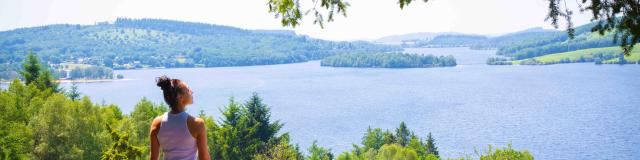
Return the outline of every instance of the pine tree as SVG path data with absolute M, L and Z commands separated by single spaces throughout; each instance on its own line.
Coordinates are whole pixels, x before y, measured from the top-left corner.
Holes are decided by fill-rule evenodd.
M 432 136 L 431 132 L 429 132 L 426 140 L 427 154 L 431 154 L 435 155 L 439 157 L 438 149 L 437 148 L 435 145 L 435 141 L 433 137 Z
M 368 150 L 371 148 L 377 150 L 384 144 L 384 136 L 382 130 L 379 128 L 372 129 L 370 126 L 367 130 L 367 134 L 366 132 L 365 135 L 362 139 L 362 143 L 364 147 L 364 151 Z
M 134 146 L 130 144 L 129 143 L 127 134 L 122 134 L 113 129 L 107 124 L 106 128 L 111 134 L 112 138 L 115 142 L 110 149 L 103 153 L 101 160 L 112 160 L 131 159 L 135 159 L 140 157 L 141 156 L 143 151 L 141 147 Z
M 255 130 L 254 138 L 256 138 L 260 140 L 265 141 L 269 140 L 269 138 L 274 137 L 277 132 L 282 126 L 278 121 L 271 123 L 270 120 L 270 110 L 268 106 L 262 103 L 262 99 L 258 95 L 257 93 L 253 93 L 252 97 L 246 102 L 245 107 L 247 108 L 248 122 L 248 126 L 252 127 L 253 126 Z
M 383 143 L 386 144 L 390 144 L 397 143 L 396 141 L 397 137 L 390 131 L 389 130 L 385 130 L 385 132 L 383 132 Z
M 43 90 L 50 89 L 54 92 L 59 92 L 58 84 L 55 80 L 50 71 L 47 67 L 43 67 L 38 58 L 31 50 L 27 57 L 23 63 L 23 70 L 20 71 L 20 73 L 23 77 L 26 85 L 34 83 L 39 89 Z
M 403 122 L 401 122 L 399 128 L 396 129 L 396 133 L 397 143 L 404 147 L 405 147 L 409 144 L 410 138 L 410 132 L 407 127 L 405 123 Z
M 262 103 L 262 99 L 258 95 L 257 93 L 253 93 L 250 99 L 245 103 L 247 120 L 246 126 L 249 130 L 249 138 L 247 139 L 249 144 L 246 149 L 248 149 L 250 153 L 261 153 L 266 151 L 267 146 L 275 145 L 275 141 L 276 133 L 282 128 L 282 124 L 277 121 L 273 123 L 270 122 L 270 109 L 266 104 Z
M 30 51 L 27 57 L 24 61 L 22 65 L 24 69 L 20 71 L 20 73 L 23 77 L 25 81 L 26 86 L 27 85 L 36 81 L 40 75 L 41 68 L 42 68 L 40 63 L 36 55 L 31 51 Z
M 81 95 L 82 94 L 78 91 L 78 87 L 76 83 L 72 83 L 72 84 L 69 91 L 66 93 L 67 97 L 68 97 L 72 100 L 74 100 L 72 101 L 78 100 Z
M 334 157 L 332 153 L 331 154 L 331 149 L 324 148 L 317 145 L 317 141 L 313 141 L 312 146 L 309 147 L 308 150 L 310 154 L 307 158 L 309 160 L 332 160 Z

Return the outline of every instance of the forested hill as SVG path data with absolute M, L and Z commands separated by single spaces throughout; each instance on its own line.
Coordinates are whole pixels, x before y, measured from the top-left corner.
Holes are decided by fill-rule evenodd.
M 317 39 L 302 35 L 296 35 L 294 31 L 278 30 L 249 30 L 233 27 L 209 24 L 157 19 L 135 19 L 119 18 L 114 22 L 105 22 L 92 25 L 73 25 L 65 24 L 16 29 L 0 32 L 0 64 L 18 64 L 30 49 L 43 60 L 50 63 L 71 62 L 79 62 L 110 67 L 117 69 L 147 67 L 206 67 L 255 65 L 289 63 L 316 60 L 339 53 L 354 52 L 382 52 L 396 50 L 400 48 L 361 42 L 337 42 Z
M 469 47 L 472 49 L 497 49 L 497 54 L 513 58 L 511 59 L 519 60 L 546 55 L 556 53 L 567 52 L 586 49 L 595 48 L 618 46 L 620 42 L 616 43 L 613 41 L 614 33 L 606 33 L 603 35 L 591 31 L 596 22 L 575 27 L 575 39 L 570 39 L 566 31 L 555 30 L 539 28 L 532 28 L 521 31 L 493 37 L 481 35 L 463 34 L 431 34 L 437 36 L 409 37 L 404 37 L 409 39 L 403 39 L 401 47 Z
M 603 36 L 596 32 L 590 32 L 595 25 L 595 23 L 583 25 L 575 28 L 575 35 L 574 39 L 570 39 L 566 31 L 560 31 L 541 33 L 531 37 L 523 38 L 508 45 L 503 46 L 498 49 L 497 54 L 511 57 L 517 60 L 541 56 L 549 54 L 565 52 L 592 48 L 596 48 L 618 46 L 621 42 L 615 43 L 613 40 L 614 33 L 605 33 Z

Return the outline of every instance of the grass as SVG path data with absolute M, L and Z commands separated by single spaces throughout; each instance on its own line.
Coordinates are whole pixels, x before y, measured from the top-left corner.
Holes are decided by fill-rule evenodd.
M 624 59 L 629 62 L 636 62 L 640 61 L 640 49 L 638 48 L 637 48 L 633 50 L 632 51 L 631 55 L 625 57 Z M 616 63 L 620 60 L 616 58 L 608 60 L 602 62 L 605 63 Z
M 580 58 L 581 56 L 586 57 L 592 57 L 593 54 L 601 53 L 604 55 L 610 54 L 613 55 L 622 53 L 622 49 L 617 46 L 613 47 L 593 48 L 566 52 L 558 53 L 541 56 L 527 59 L 512 61 L 512 64 L 521 64 L 522 61 L 533 59 L 540 62 L 547 63 L 559 62 L 563 59 L 568 59 L 574 61 Z M 637 47 L 632 51 L 630 56 L 625 56 L 625 60 L 632 62 L 636 62 L 640 60 L 640 48 Z M 618 57 L 612 59 L 604 60 L 603 63 L 615 63 L 619 61 Z

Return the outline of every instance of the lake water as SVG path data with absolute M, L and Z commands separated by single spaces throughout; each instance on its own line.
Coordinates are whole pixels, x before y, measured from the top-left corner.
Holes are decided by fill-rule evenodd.
M 456 157 L 474 153 L 474 148 L 486 149 L 488 144 L 501 147 L 511 142 L 516 149 L 527 149 L 538 159 L 635 159 L 640 156 L 640 65 L 623 65 L 566 64 L 542 66 L 489 66 L 484 64 L 486 58 L 493 55 L 494 51 L 476 51 L 463 48 L 442 49 L 407 49 L 408 52 L 435 54 L 453 54 L 461 65 L 445 68 L 377 69 L 320 67 L 318 60 L 304 63 L 262 66 L 205 68 L 137 70 L 116 71 L 131 80 L 112 82 L 79 84 L 79 90 L 99 103 L 103 102 L 118 104 L 126 113 L 130 112 L 137 101 L 144 97 L 162 104 L 161 91 L 154 83 L 154 77 L 166 75 L 186 81 L 195 92 L 193 105 L 187 109 L 194 115 L 201 109 L 219 119 L 219 110 L 232 96 L 241 101 L 246 100 L 253 92 L 257 92 L 271 108 L 272 118 L 286 123 L 282 131 L 290 132 L 293 141 L 300 144 L 305 151 L 313 140 L 318 140 L 320 145 L 333 148 L 335 154 L 351 149 L 352 143 L 359 143 L 368 126 L 393 129 L 403 120 L 419 137 L 425 137 L 428 132 L 432 132 L 442 157 Z

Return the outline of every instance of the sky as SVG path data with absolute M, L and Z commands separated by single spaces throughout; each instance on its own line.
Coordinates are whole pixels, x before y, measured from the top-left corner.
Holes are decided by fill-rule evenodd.
M 351 5 L 347 10 L 347 17 L 337 16 L 334 21 L 326 24 L 324 29 L 312 23 L 313 19 L 312 15 L 305 17 L 301 26 L 295 28 L 283 27 L 278 19 L 268 12 L 267 0 L 0 0 L 0 31 L 53 24 L 95 24 L 96 22 L 113 21 L 118 17 L 135 18 L 156 18 L 224 25 L 248 29 L 279 29 L 294 30 L 299 34 L 308 35 L 312 37 L 330 40 L 371 40 L 386 36 L 418 32 L 458 32 L 465 33 L 495 35 L 518 31 L 534 27 L 552 28 L 549 21 L 545 21 L 547 10 L 548 0 L 431 0 L 427 3 L 417 0 L 401 10 L 396 0 L 344 0 Z M 576 8 L 576 2 L 568 0 L 567 5 L 574 9 L 576 13 L 573 18 L 574 24 L 579 25 L 588 23 L 591 18 L 588 13 L 579 13 Z M 312 7 L 312 0 L 300 0 L 302 10 Z M 561 25 L 560 30 L 565 26 Z

